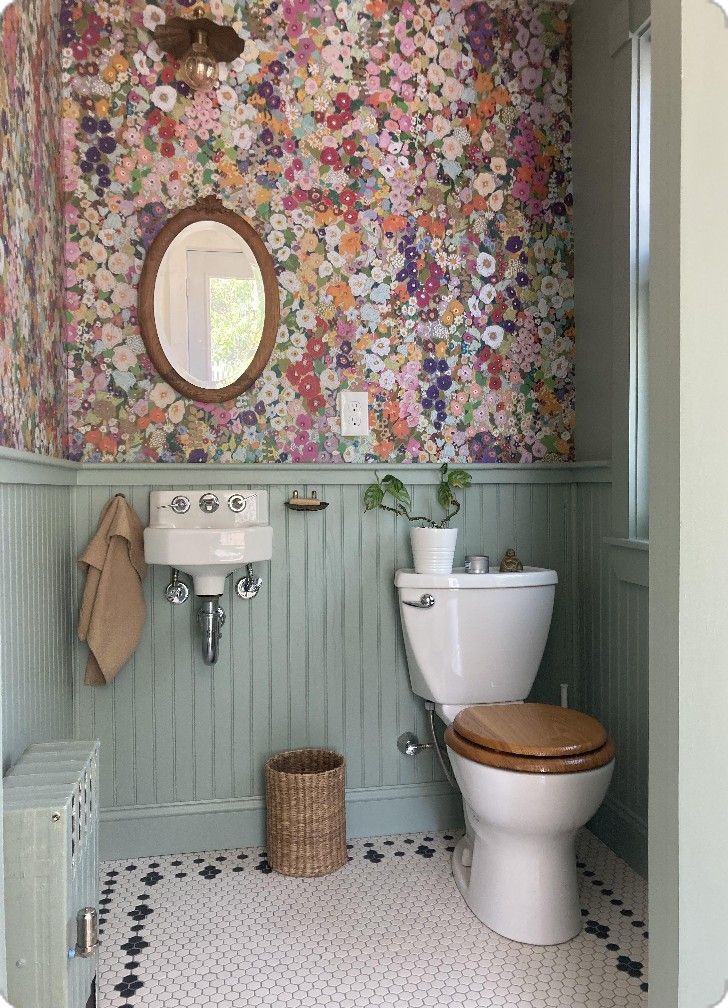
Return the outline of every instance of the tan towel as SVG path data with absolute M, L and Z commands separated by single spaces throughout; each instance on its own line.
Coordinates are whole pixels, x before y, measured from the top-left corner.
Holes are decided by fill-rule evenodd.
M 88 567 L 86 583 L 80 611 L 78 633 L 80 640 L 88 642 L 89 652 L 85 678 L 86 685 L 101 685 L 110 683 L 138 645 L 147 614 L 142 587 L 146 571 L 143 549 L 143 529 L 140 519 L 123 495 L 116 495 L 104 507 L 96 534 L 78 561 Z

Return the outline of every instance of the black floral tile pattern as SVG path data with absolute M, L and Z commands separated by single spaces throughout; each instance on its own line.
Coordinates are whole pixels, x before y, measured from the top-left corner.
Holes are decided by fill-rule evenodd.
M 585 830 L 580 841 L 578 862 L 584 930 L 573 942 L 542 948 L 507 941 L 480 924 L 463 902 L 450 874 L 450 856 L 457 837 L 451 833 L 373 838 L 349 843 L 349 863 L 338 872 L 320 879 L 288 879 L 272 871 L 263 848 L 139 859 L 135 862 L 110 862 L 102 866 L 102 946 L 100 1008 L 387 1008 L 573 1008 L 645 1008 L 647 1000 L 645 885 L 623 862 Z

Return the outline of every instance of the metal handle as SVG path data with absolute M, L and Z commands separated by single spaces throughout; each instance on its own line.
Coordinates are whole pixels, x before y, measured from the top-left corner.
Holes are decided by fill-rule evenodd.
M 168 507 L 177 514 L 183 514 L 190 510 L 190 505 L 189 499 L 181 495 L 178 495 L 173 498 Z
M 418 601 L 410 601 L 404 600 L 404 604 L 412 607 L 424 609 L 432 608 L 435 604 L 435 599 L 430 593 L 424 593 Z
M 77 924 L 77 943 L 74 951 L 76 956 L 86 958 L 94 954 L 99 945 L 98 932 L 98 915 L 95 907 L 85 907 L 78 911 L 76 920 Z
M 254 576 L 252 564 L 247 564 L 247 572 L 245 577 L 239 579 L 236 584 L 236 591 L 239 597 L 243 599 L 252 599 L 257 595 L 262 585 L 262 577 L 255 578 Z
M 167 586 L 165 590 L 165 596 L 170 603 L 176 605 L 182 604 L 187 601 L 190 593 L 189 588 L 186 584 L 179 579 L 179 570 L 172 569 L 171 581 Z
M 246 498 L 239 494 L 233 494 L 228 500 L 228 508 L 234 513 L 241 513 L 246 507 L 247 503 Z
M 204 494 L 200 497 L 199 504 L 200 509 L 205 513 L 210 514 L 215 512 L 219 506 L 219 501 L 217 496 L 214 493 L 210 492 Z

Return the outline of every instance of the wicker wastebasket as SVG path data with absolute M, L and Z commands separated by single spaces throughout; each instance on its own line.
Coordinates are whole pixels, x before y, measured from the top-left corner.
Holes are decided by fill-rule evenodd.
M 284 875 L 303 877 L 321 876 L 339 870 L 347 860 L 344 789 L 345 775 L 345 758 L 334 751 L 310 748 L 277 753 L 265 763 L 267 841 L 267 857 L 271 868 Z

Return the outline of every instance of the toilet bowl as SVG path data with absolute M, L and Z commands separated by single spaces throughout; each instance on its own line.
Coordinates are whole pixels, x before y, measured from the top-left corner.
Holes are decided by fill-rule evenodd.
M 582 921 L 577 886 L 575 839 L 578 830 L 592 817 L 604 800 L 614 768 L 614 746 L 600 722 L 584 713 L 550 705 L 524 702 L 535 678 L 548 635 L 557 575 L 552 571 L 529 567 L 518 573 L 423 575 L 398 570 L 396 578 L 412 691 L 435 704 L 435 711 L 446 725 L 445 743 L 463 798 L 466 832 L 453 851 L 453 877 L 467 905 L 483 923 L 507 938 L 526 943 L 547 945 L 567 941 L 579 933 Z M 424 593 L 435 599 L 424 607 L 419 604 Z

